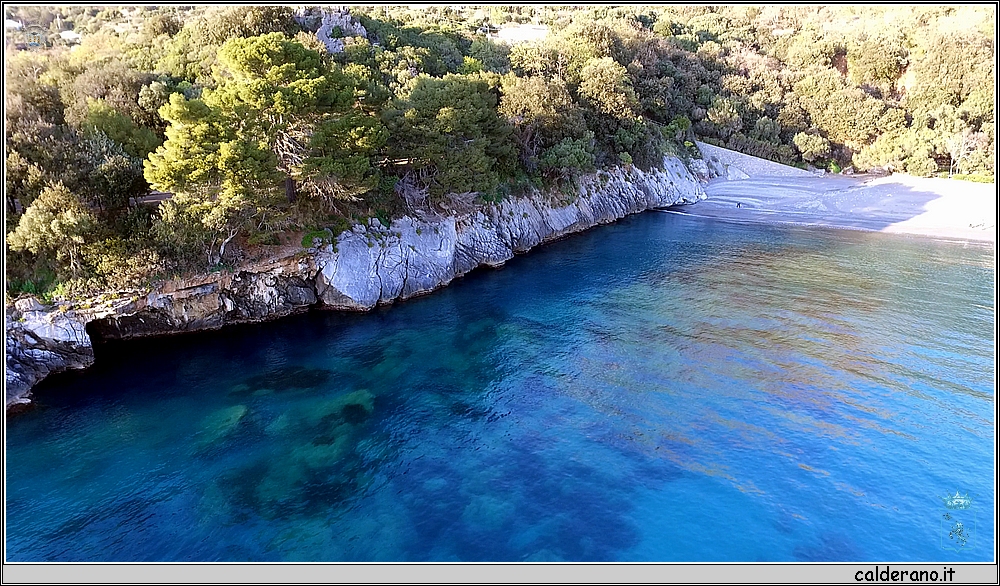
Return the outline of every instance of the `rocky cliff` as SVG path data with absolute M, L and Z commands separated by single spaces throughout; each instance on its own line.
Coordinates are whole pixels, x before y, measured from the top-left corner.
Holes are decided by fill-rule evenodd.
M 360 311 L 434 291 L 481 265 L 497 266 L 541 243 L 652 208 L 694 202 L 706 197 L 700 183 L 678 158 L 666 158 L 663 170 L 643 172 L 633 168 L 602 171 L 583 179 L 572 201 L 561 201 L 550 194 L 541 193 L 447 214 L 425 212 L 399 218 L 386 228 L 375 220 L 342 233 L 333 245 L 311 249 L 229 273 L 163 283 L 151 292 L 137 292 L 84 303 L 44 307 L 31 300 L 22 300 L 6 311 L 7 408 L 29 402 L 30 388 L 50 373 L 89 366 L 93 361 L 92 336 L 101 339 L 124 339 L 217 328 L 230 324 L 269 320 L 315 307 Z

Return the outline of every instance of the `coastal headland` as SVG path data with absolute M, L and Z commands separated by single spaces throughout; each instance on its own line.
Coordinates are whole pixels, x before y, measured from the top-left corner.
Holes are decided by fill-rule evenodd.
M 339 235 L 334 244 L 308 249 L 295 249 L 240 269 L 160 282 L 152 291 L 109 292 L 97 298 L 45 306 L 32 297 L 21 298 L 6 310 L 6 409 L 30 403 L 30 388 L 51 373 L 87 367 L 94 362 L 93 339 L 128 339 L 214 329 L 230 324 L 261 322 L 317 308 L 362 311 L 431 292 L 480 266 L 496 267 L 542 243 L 650 209 L 695 202 L 705 197 L 702 184 L 677 157 L 667 157 L 662 168 L 644 172 L 630 165 L 592 174 L 581 179 L 575 194 L 541 192 L 492 204 L 469 205 L 467 209 L 444 214 L 429 209 L 415 210 L 385 226 L 378 220 L 356 225 Z
M 163 282 L 151 291 L 110 293 L 97 300 L 44 306 L 32 298 L 21 299 L 6 310 L 6 409 L 29 404 L 31 387 L 51 373 L 86 367 L 93 363 L 93 339 L 126 339 L 214 329 L 230 324 L 265 321 L 315 308 L 362 311 L 431 292 L 480 266 L 497 266 L 539 244 L 650 209 L 736 222 L 789 224 L 878 231 L 986 243 L 994 241 L 996 209 L 994 185 L 897 175 L 879 177 L 823 175 L 700 143 L 703 158 L 687 163 L 669 156 L 662 170 L 643 172 L 628 166 L 586 177 L 572 202 L 544 193 L 468 209 L 458 214 L 413 213 L 384 227 L 376 220 L 341 233 L 334 245 L 295 251 L 239 270 Z

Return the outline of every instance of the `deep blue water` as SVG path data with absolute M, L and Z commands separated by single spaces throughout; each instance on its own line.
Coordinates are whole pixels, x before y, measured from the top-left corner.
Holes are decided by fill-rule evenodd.
M 994 248 L 874 233 L 734 224 L 649 212 L 548 245 L 497 270 L 478 271 L 437 293 L 365 315 L 316 312 L 272 323 L 98 348 L 98 364 L 86 373 L 57 376 L 36 389 L 38 408 L 7 420 L 6 541 L 8 560 L 585 561 L 912 561 L 991 560 L 995 533 Z M 974 498 L 972 508 L 948 512 L 941 498 L 959 491 Z M 964 547 L 948 532 L 961 519 Z

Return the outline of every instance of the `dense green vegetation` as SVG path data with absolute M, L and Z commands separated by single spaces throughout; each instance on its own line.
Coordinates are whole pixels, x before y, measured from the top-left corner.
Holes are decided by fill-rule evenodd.
M 48 33 L 41 47 L 26 46 L 21 31 L 6 31 L 6 173 L 7 293 L 79 294 L 107 288 L 128 288 L 171 274 L 236 265 L 270 245 L 309 242 L 309 234 L 335 234 L 351 222 L 375 216 L 384 221 L 427 199 L 446 208 L 453 194 L 474 193 L 487 202 L 539 186 L 569 186 L 579 174 L 614 165 L 659 166 L 665 153 L 684 153 L 683 143 L 695 138 L 787 164 L 958 176 L 990 181 L 994 174 L 994 7 L 614 7 L 352 8 L 352 16 L 367 30 L 367 38 L 336 28 L 345 50 L 331 55 L 315 35 L 320 20 L 284 7 L 27 7 L 7 7 L 5 17 Z M 512 23 L 545 24 L 550 32 L 539 40 L 508 45 L 489 35 Z M 143 202 L 151 188 L 175 194 L 157 206 Z M 78 43 L 58 34 L 69 29 L 82 35 Z

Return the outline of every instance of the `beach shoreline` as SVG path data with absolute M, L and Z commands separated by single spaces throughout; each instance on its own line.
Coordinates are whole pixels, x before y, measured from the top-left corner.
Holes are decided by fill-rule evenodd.
M 721 178 L 712 180 L 705 188 L 708 199 L 676 211 L 689 215 L 736 221 L 830 227 L 905 234 L 961 241 L 995 242 L 996 214 L 996 185 L 955 180 L 894 175 L 885 177 L 831 176 L 781 176 L 763 175 L 734 180 Z
M 941 178 L 924 178 L 901 174 L 885 176 L 865 175 L 837 175 L 812 172 L 704 143 L 697 142 L 706 167 L 714 178 L 705 187 L 707 199 L 673 212 L 732 221 L 830 227 L 904 234 L 960 241 L 995 242 L 996 216 L 996 185 Z

